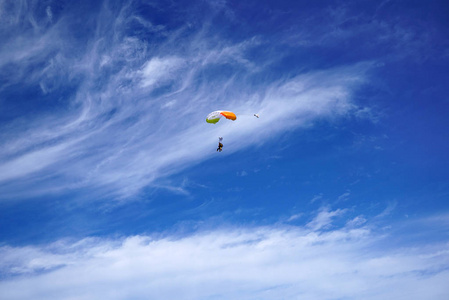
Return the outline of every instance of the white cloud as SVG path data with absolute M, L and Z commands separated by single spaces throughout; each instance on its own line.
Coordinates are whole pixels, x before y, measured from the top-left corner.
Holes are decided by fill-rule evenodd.
M 134 194 L 158 178 L 172 174 L 214 155 L 216 136 L 226 136 L 226 155 L 246 147 L 268 141 L 282 131 L 309 125 L 316 119 L 348 114 L 352 108 L 350 93 L 351 86 L 362 76 L 363 70 L 357 67 L 302 75 L 284 82 L 280 81 L 268 85 L 265 96 L 259 87 L 257 91 L 247 90 L 241 95 L 237 94 L 229 101 L 220 90 L 209 89 L 205 84 L 198 90 L 188 86 L 176 94 L 163 95 L 148 99 L 144 92 L 133 84 L 127 87 L 119 84 L 126 79 L 119 73 L 101 93 L 83 90 L 77 98 L 83 106 L 72 115 L 53 116 L 49 123 L 37 122 L 35 128 L 24 132 L 18 132 L 8 140 L 8 148 L 15 144 L 19 149 L 14 153 L 24 153 L 13 160 L 7 160 L 0 164 L 0 169 L 21 170 L 11 173 L 5 172 L 1 179 L 8 180 L 32 175 L 41 178 L 46 177 L 35 173 L 53 162 L 53 168 L 44 168 L 48 175 L 57 171 L 63 176 L 58 186 L 70 186 L 72 182 L 90 187 L 102 187 L 125 196 Z M 160 59 L 155 57 L 143 67 L 143 81 L 147 87 L 173 79 L 185 77 L 179 66 L 183 64 L 181 58 Z M 223 107 L 231 108 L 239 115 L 236 123 L 206 124 L 203 119 L 212 110 Z M 25 164 L 28 158 L 43 155 L 52 159 L 35 165 Z M 60 144 L 49 148 L 36 147 L 43 142 Z M 55 156 L 45 152 L 55 147 L 63 149 Z M 251 115 L 257 110 L 262 118 L 256 119 Z M 69 142 L 73 144 L 70 148 L 60 147 Z M 218 99 L 210 103 L 208 99 Z M 194 72 L 191 68 L 186 74 Z
M 338 209 L 334 211 L 329 211 L 329 207 L 322 207 L 319 212 L 317 216 L 311 221 L 306 225 L 311 228 L 313 230 L 319 230 L 328 228 L 332 223 L 333 218 L 340 216 L 346 212 L 346 209 Z
M 322 199 L 323 197 L 323 195 L 321 194 L 317 194 L 319 195 L 315 195 L 310 201 L 310 203 L 314 203 L 314 202 Z
M 219 229 L 201 232 L 182 237 L 176 236 L 155 237 L 147 236 L 132 236 L 117 240 L 87 239 L 76 242 L 62 241 L 45 246 L 31 246 L 19 248 L 1 247 L 0 269 L 4 279 L 0 284 L 0 298 L 8 299 L 97 299 L 104 296 L 110 299 L 128 299 L 132 298 L 159 299 L 289 299 L 300 297 L 311 299 L 445 299 L 449 292 L 446 284 L 449 279 L 449 252 L 446 245 L 431 245 L 409 248 L 382 247 L 386 237 L 367 227 L 348 227 L 322 232 L 309 227 L 269 226 L 268 227 Z M 323 210 L 315 219 L 323 218 Z M 337 210 L 328 215 L 339 214 Z
M 337 202 L 343 201 L 347 201 L 351 193 L 349 192 L 351 191 L 348 191 L 344 193 L 337 198 Z
M 301 216 L 302 218 L 304 214 L 302 213 L 298 213 L 300 214 L 294 214 L 290 216 L 287 220 L 287 222 L 289 222 L 297 220 L 301 218 Z
M 39 171 L 47 167 L 52 164 L 61 159 L 61 155 L 68 153 L 64 151 L 71 145 L 67 144 L 60 144 L 56 146 L 48 147 L 43 149 L 30 152 L 23 155 L 18 158 L 9 161 L 0 165 L 0 181 L 11 180 L 21 177 L 25 175 Z
M 12 76 L 11 84 L 35 85 L 49 96 L 76 77 L 76 91 L 55 104 L 57 109 L 46 103 L 32 114 L 25 116 L 26 122 L 13 122 L 0 129 L 3 145 L 0 149 L 0 184 L 8 183 L 8 191 L 2 190 L 2 197 L 17 198 L 23 196 L 24 191 L 33 195 L 59 190 L 74 189 L 87 189 L 93 198 L 107 194 L 111 198 L 132 196 L 158 180 L 213 157 L 218 136 L 225 136 L 225 150 L 223 156 L 257 144 L 269 142 L 280 133 L 310 126 L 317 120 L 338 118 L 357 111 L 352 99 L 353 90 L 363 83 L 370 64 L 361 64 L 276 78 L 257 83 L 252 76 L 259 74 L 279 57 L 260 65 L 253 62 L 248 52 L 258 47 L 271 47 L 260 37 L 234 42 L 220 40 L 209 32 L 206 25 L 195 33 L 183 27 L 173 31 L 144 22 L 129 3 L 118 12 L 108 9 L 106 4 L 96 18 L 97 28 L 88 36 L 85 48 L 77 47 L 68 31 L 74 16 L 62 16 L 46 30 L 34 32 L 28 40 L 20 35 L 9 43 L 14 51 L 0 52 L 0 65 L 13 62 L 19 66 L 16 76 Z M 164 41 L 154 44 L 127 34 L 129 21 L 153 27 L 151 33 Z M 229 109 L 237 112 L 238 120 L 211 125 L 203 121 L 209 112 L 218 109 Z M 25 70 L 31 69 L 36 62 L 41 62 L 45 67 L 27 77 Z M 231 68 L 233 73 L 224 76 L 221 71 Z M 257 112 L 261 116 L 258 120 L 252 116 Z
M 185 63 L 183 59 L 176 57 L 164 57 L 166 58 L 154 57 L 144 65 L 142 69 L 142 86 L 145 87 L 152 86 L 158 83 L 161 83 L 175 79 L 177 76 L 177 71 L 185 65 Z
M 368 221 L 362 216 L 358 216 L 353 219 L 348 221 L 346 224 L 349 227 L 358 227 L 366 223 Z
M 50 6 L 47 6 L 46 11 L 47 16 L 50 22 L 51 22 L 53 18 L 53 14 Z
M 395 209 L 397 205 L 397 202 L 395 201 L 391 202 L 389 202 L 387 206 L 381 213 L 376 216 L 376 218 L 382 218 L 387 216 L 391 214 Z

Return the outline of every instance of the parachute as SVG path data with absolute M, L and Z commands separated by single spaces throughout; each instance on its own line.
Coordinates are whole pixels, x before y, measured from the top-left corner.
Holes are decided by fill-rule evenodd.
M 215 124 L 223 117 L 225 117 L 227 119 L 235 121 L 237 117 L 236 116 L 233 112 L 227 111 L 214 111 L 209 114 L 206 119 L 206 122 Z

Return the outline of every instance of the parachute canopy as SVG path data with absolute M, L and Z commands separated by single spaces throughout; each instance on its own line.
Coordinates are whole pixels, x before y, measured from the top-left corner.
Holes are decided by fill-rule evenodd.
M 233 112 L 227 111 L 214 111 L 209 114 L 206 119 L 206 122 L 215 124 L 216 123 L 223 117 L 224 117 L 227 119 L 234 120 L 232 121 L 236 120 L 237 117 L 236 116 Z

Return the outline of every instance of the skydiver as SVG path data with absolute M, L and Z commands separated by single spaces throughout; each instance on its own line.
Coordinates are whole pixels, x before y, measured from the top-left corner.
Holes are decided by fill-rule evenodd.
M 217 151 L 220 152 L 222 151 L 223 145 L 221 142 L 223 139 L 222 137 L 219 137 L 219 141 Z
M 258 118 L 259 118 L 259 115 L 258 114 L 254 114 L 255 117 Z
M 220 141 L 218 145 L 217 151 L 220 152 L 222 151 L 223 145 Z

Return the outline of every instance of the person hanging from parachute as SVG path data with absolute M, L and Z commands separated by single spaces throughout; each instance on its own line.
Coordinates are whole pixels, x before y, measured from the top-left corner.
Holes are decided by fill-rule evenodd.
M 206 119 L 207 124 L 208 123 L 215 124 L 219 122 L 222 117 L 223 117 L 229 120 L 235 121 L 237 119 L 236 114 L 230 111 L 226 111 L 218 110 L 219 111 L 214 111 L 209 114 Z M 221 152 L 223 148 L 223 146 L 222 142 L 223 138 L 219 136 L 219 141 L 217 150 L 215 151 Z M 259 118 L 259 114 L 258 113 L 254 113 L 253 115 L 254 117 Z
M 223 117 L 224 117 L 229 120 L 235 121 L 237 117 L 236 116 L 233 112 L 227 111 L 216 111 L 212 112 L 207 116 L 206 121 L 208 123 L 215 124 Z M 223 142 L 222 144 L 223 137 L 219 137 L 219 140 L 218 147 L 216 151 L 221 152 L 223 148 Z
M 223 138 L 221 137 L 219 137 L 219 141 L 217 151 L 220 152 L 222 151 L 223 145 L 221 142 L 222 142 Z

